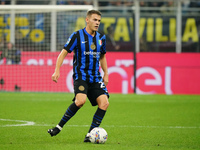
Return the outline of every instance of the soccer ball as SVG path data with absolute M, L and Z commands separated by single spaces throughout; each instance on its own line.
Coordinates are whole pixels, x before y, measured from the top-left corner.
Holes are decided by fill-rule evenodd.
M 105 131 L 106 130 L 100 127 L 95 127 L 97 128 L 93 128 L 90 133 L 89 140 L 90 138 L 91 143 L 102 144 L 106 142 L 108 137 L 107 132 Z

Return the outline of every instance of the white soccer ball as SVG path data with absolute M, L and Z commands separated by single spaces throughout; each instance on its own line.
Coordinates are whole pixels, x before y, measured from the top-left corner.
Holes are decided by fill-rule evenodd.
M 102 144 L 106 142 L 107 141 L 108 135 L 105 129 L 104 129 L 100 127 L 95 127 L 97 128 L 93 128 L 90 133 L 89 140 L 90 138 L 91 143 Z

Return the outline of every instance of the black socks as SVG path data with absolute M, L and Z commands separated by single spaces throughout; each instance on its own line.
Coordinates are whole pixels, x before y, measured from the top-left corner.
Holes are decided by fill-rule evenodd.
M 92 123 L 90 128 L 88 132 L 89 133 L 93 128 L 98 127 L 99 127 L 99 126 L 101 123 L 106 112 L 106 111 L 99 108 L 98 108 L 95 114 L 94 114 Z
M 79 109 L 80 108 L 76 106 L 75 102 L 70 105 L 65 113 L 62 118 L 58 125 L 61 127 L 63 127 L 71 117 L 73 117 Z
M 80 108 L 76 106 L 75 102 L 70 105 L 65 113 L 57 126 L 58 126 L 57 129 L 59 126 L 60 131 L 63 127 L 71 117 L 73 117 Z M 89 130 L 88 133 L 94 128 L 97 127 L 99 127 L 103 119 L 106 112 L 106 111 L 99 108 L 98 108 L 93 117 L 93 120 Z

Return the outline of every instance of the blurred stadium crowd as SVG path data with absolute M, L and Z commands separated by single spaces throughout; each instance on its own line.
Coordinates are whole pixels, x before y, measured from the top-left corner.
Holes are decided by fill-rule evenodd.
M 132 6 L 134 5 L 134 1 L 132 0 L 108 0 L 110 1 L 104 0 L 98 0 L 96 1 L 98 6 Z M 175 0 L 161 1 L 156 1 L 150 2 L 146 0 L 140 0 L 140 6 L 143 7 L 169 7 L 174 6 Z M 71 0 L 56 0 L 56 3 L 59 5 L 94 5 L 95 1 L 93 0 Z M 15 0 L 15 4 L 24 5 L 47 5 L 52 3 L 52 0 L 42 0 L 44 1 L 36 0 Z M 192 0 L 186 0 L 182 1 L 182 6 L 185 7 L 192 7 L 190 8 L 196 7 L 200 7 L 200 1 Z M 1 0 L 1 4 L 3 5 L 7 5 L 11 4 L 11 1 L 13 0 Z

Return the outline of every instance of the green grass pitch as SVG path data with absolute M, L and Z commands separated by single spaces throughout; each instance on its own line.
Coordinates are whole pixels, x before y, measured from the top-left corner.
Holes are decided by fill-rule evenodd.
M 74 94 L 66 93 L 20 93 L 0 92 L 0 150 L 78 150 L 76 149 L 85 150 L 158 150 L 175 150 L 200 149 L 200 95 L 140 95 L 130 94 L 126 95 L 118 94 L 111 94 L 110 100 L 110 105 L 105 117 L 101 125 L 108 133 L 108 141 L 104 144 L 98 144 L 84 143 L 83 141 L 91 123 L 93 115 L 96 110 L 96 107 L 92 107 L 88 101 L 66 125 L 60 133 L 54 137 L 50 137 L 46 130 L 56 125 L 60 120 L 68 106 L 70 105 Z

